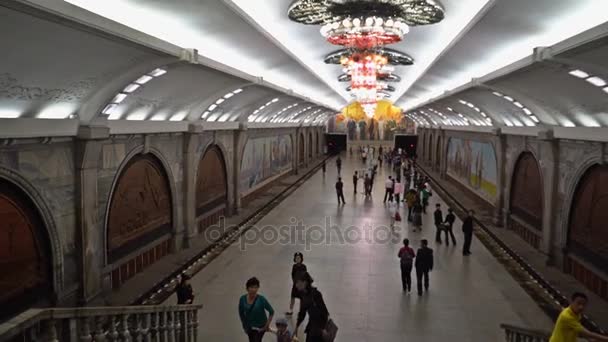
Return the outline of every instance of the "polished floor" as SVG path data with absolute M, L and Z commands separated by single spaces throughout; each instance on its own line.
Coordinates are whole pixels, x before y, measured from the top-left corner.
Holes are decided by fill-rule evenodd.
M 389 223 L 389 209 L 382 203 L 385 179 L 390 173 L 384 166 L 375 181 L 373 200 L 367 202 L 362 194 L 353 194 L 352 173 L 365 167 L 358 158 L 344 155 L 342 173 L 344 177 L 346 205 L 338 207 L 334 189 L 337 173 L 334 161 L 328 162 L 326 175 L 319 171 L 309 180 L 261 221 L 258 229 L 225 251 L 206 268 L 192 279 L 197 303 L 205 304 L 200 316 L 201 322 L 199 340 L 204 341 L 247 341 L 238 318 L 237 305 L 239 296 L 245 292 L 244 283 L 254 275 L 261 280 L 261 290 L 276 310 L 275 317 L 282 317 L 288 307 L 291 284 L 290 274 L 293 252 L 301 251 L 318 288 L 323 294 L 331 315 L 340 328 L 337 341 L 502 341 L 504 337 L 498 326 L 503 323 L 549 330 L 552 323 L 506 271 L 478 241 L 473 241 L 472 256 L 463 257 L 461 250 L 462 237 L 459 219 L 455 225 L 459 246 L 435 245 L 431 210 L 424 218 L 423 232 L 413 232 L 404 221 L 394 237 L 386 227 Z M 408 237 L 416 248 L 422 238 L 427 238 L 435 252 L 435 268 L 431 275 L 430 291 L 421 297 L 414 293 L 402 293 L 397 253 L 403 237 Z M 438 202 L 444 204 L 436 195 L 431 198 L 430 209 Z M 306 229 L 293 227 L 295 221 L 302 222 Z M 277 338 L 268 333 L 263 341 L 272 341 Z M 289 234 L 295 231 L 304 231 L 304 234 Z

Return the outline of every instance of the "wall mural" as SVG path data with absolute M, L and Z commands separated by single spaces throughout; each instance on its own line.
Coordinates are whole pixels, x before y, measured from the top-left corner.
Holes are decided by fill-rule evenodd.
M 223 158 L 220 149 L 215 146 L 206 151 L 204 157 L 199 161 L 198 170 L 197 190 L 196 195 L 196 215 L 200 216 L 205 214 L 209 211 L 226 204 L 227 192 L 227 187 L 226 172 Z
M 292 147 L 292 141 L 290 135 L 281 135 L 273 137 L 266 137 L 249 139 L 245 147 L 241 167 L 240 187 L 242 193 L 247 193 L 254 189 L 261 183 L 267 179 L 292 169 L 293 154 Z
M 483 143 L 466 139 L 454 138 L 450 138 L 448 148 L 448 158 L 447 173 L 453 178 L 459 181 L 482 197 L 493 203 L 494 203 L 497 193 L 497 161 L 494 149 L 492 145 L 488 143 Z
M 146 244 L 154 241 L 171 232 L 172 224 L 171 192 L 166 174 L 160 162 L 154 157 L 147 155 L 138 155 L 131 160 L 120 175 L 111 199 L 108 223 L 108 240 L 109 260 L 112 262 Z
M 46 243 L 44 238 L 45 228 L 35 208 L 21 191 L 15 186 L 8 182 L 0 180 L 0 270 L 0 305 L 7 308 L 7 312 L 0 313 L 0 317 L 9 314 L 15 313 L 15 310 L 23 309 L 38 299 L 45 296 L 45 290 L 50 290 L 50 253 L 47 252 Z

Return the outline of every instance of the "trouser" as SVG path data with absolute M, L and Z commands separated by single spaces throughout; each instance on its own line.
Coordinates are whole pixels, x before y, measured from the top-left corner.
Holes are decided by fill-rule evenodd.
M 409 206 L 408 204 L 408 216 L 407 220 L 410 222 L 412 222 L 412 212 L 413 206 Z
M 423 279 L 424 281 L 424 287 L 425 291 L 428 291 L 429 285 L 429 271 L 427 270 L 422 270 L 417 268 L 416 270 L 417 284 L 417 289 L 419 294 L 423 293 L 422 292 L 423 286 Z
M 340 203 L 340 201 L 344 204 L 345 204 L 345 200 L 344 198 L 343 191 L 339 191 L 338 193 L 337 191 L 338 203 Z
M 306 337 L 306 342 L 325 342 L 322 335 L 317 335 L 307 334 Z
M 400 194 L 395 194 L 394 197 L 395 195 L 395 200 L 398 206 L 400 202 Z
M 248 332 L 248 334 L 249 342 L 262 342 L 265 331 L 261 331 L 250 329 Z
M 443 226 L 440 222 L 439 224 L 435 224 L 436 228 L 436 233 L 435 238 L 436 242 L 437 242 L 441 243 L 442 241 L 441 237 L 441 233 L 443 229 Z
M 453 232 L 453 230 L 451 226 L 444 226 L 444 230 L 445 234 L 446 245 L 449 245 L 450 243 L 450 237 L 454 245 L 456 245 L 456 241 L 455 236 Z
M 402 286 L 404 291 L 411 291 L 411 279 L 412 265 L 407 265 L 401 264 L 401 274 Z
M 428 199 L 425 199 L 422 201 L 423 213 L 427 214 L 425 213 L 427 213 L 426 209 L 427 209 L 429 202 L 428 204 Z
M 354 189 L 354 193 L 357 193 L 357 182 L 353 182 Z
M 392 190 L 387 188 L 385 191 L 384 199 L 383 202 L 386 202 L 388 197 L 389 202 L 392 201 L 393 193 L 392 195 Z
M 472 240 L 472 236 L 473 236 L 472 232 L 470 233 L 464 233 L 464 234 L 463 253 L 470 253 L 470 248 Z

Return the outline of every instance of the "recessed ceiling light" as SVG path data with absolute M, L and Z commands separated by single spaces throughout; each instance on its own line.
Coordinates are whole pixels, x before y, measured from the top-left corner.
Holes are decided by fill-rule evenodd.
M 513 126 L 512 122 L 506 119 L 504 119 L 504 121 L 505 125 L 511 127 Z
M 0 118 L 17 118 L 21 116 L 21 112 L 16 110 L 0 109 Z
M 587 78 L 586 81 L 598 87 L 603 87 L 607 85 L 606 81 L 599 77 L 594 76 L 594 77 Z
M 568 73 L 571 75 L 580 78 L 588 78 L 589 76 L 589 74 L 581 70 L 580 70 L 576 69 L 578 70 L 573 70 Z
M 515 100 L 511 97 L 507 96 L 503 96 L 503 98 L 511 102 L 512 102 Z
M 203 119 L 204 119 L 212 112 L 206 111 L 205 111 L 201 117 Z
M 608 93 L 608 87 L 604 87 L 606 88 L 603 88 L 603 91 L 607 93 Z
M 225 100 L 222 98 L 219 99 L 214 103 L 218 105 L 224 102 Z
M 119 106 L 117 104 L 111 103 L 112 104 L 108 104 L 102 111 L 102 114 L 109 115 L 113 114 L 114 110 Z
M 493 92 L 493 94 L 499 97 L 503 97 L 503 94 L 498 92 Z
M 524 107 L 522 110 L 528 115 L 532 115 L 532 111 L 527 108 Z
M 158 68 L 156 69 L 150 73 L 148 74 L 154 77 L 158 77 L 163 75 L 168 72 L 166 70 L 161 68 Z
M 181 121 L 186 117 L 187 113 L 188 112 L 183 111 L 183 112 L 178 113 L 171 117 L 170 120 L 171 121 Z
M 135 83 L 142 85 L 148 82 L 153 79 L 153 77 L 148 75 L 144 75 L 135 81 Z
M 241 88 L 234 90 L 233 92 L 234 94 L 238 94 L 243 91 L 243 89 L 239 89 Z
M 520 108 L 524 108 L 524 106 L 520 103 L 516 101 L 517 102 L 513 102 L 514 105 Z
M 123 93 L 120 93 L 116 95 L 111 102 L 114 103 L 118 104 L 122 102 L 128 95 Z
M 155 115 L 149 120 L 154 121 L 164 121 L 166 119 L 166 115 L 162 114 L 157 114 Z
M 225 95 L 224 94 L 224 99 L 228 99 L 234 96 L 234 93 L 229 93 Z
M 474 105 L 471 103 L 467 103 L 467 106 L 471 108 L 474 108 Z
M 209 106 L 208 111 L 212 111 L 216 109 L 217 107 L 217 105 L 215 104 L 213 104 Z
M 271 102 L 273 103 L 278 101 L 279 99 L 278 98 L 274 98 Z
M 139 84 L 131 84 L 124 88 L 124 92 L 129 93 L 131 93 L 137 90 L 140 86 Z
M 530 117 L 534 122 L 539 123 L 539 120 L 536 116 L 532 115 Z

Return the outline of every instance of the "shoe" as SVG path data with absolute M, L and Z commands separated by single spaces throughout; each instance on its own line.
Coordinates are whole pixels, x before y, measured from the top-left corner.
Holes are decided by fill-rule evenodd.
M 285 312 L 285 315 L 288 316 L 292 316 L 293 314 L 293 312 L 291 311 Z

